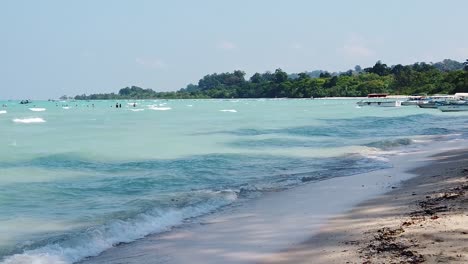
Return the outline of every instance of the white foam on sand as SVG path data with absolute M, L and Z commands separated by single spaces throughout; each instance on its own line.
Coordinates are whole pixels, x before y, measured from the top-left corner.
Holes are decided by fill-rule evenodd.
M 219 111 L 224 112 L 230 112 L 235 113 L 238 111 L 234 109 L 224 109 Z
M 39 112 L 46 111 L 46 108 L 30 108 L 28 109 L 34 112 Z
M 0 110 L 0 114 L 6 114 L 8 112 L 5 110 Z
M 42 123 L 47 122 L 44 119 L 40 118 L 25 118 L 21 119 L 17 118 L 18 119 L 13 119 L 13 122 L 18 123 L 27 123 L 25 124 L 32 123 Z

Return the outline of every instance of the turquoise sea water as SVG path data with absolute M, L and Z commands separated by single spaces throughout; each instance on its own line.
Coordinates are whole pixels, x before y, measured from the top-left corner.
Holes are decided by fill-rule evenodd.
M 416 107 L 385 108 L 369 107 L 357 108 L 354 100 L 159 100 L 137 101 L 119 101 L 123 108 L 115 109 L 116 101 L 70 102 L 53 102 L 39 101 L 23 106 L 16 101 L 0 101 L 8 106 L 0 108 L 0 263 L 72 263 L 101 252 L 119 243 L 132 241 L 150 234 L 165 231 L 191 218 L 212 212 L 240 200 L 247 200 L 267 191 L 275 191 L 301 184 L 336 177 L 349 176 L 390 166 L 383 157 L 393 150 L 403 151 L 434 140 L 449 140 L 467 135 L 468 114 L 462 113 L 443 113 L 434 109 L 420 109 Z

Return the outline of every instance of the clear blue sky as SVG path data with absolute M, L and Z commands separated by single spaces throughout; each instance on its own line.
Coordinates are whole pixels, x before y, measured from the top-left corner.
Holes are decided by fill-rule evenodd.
M 407 64 L 420 61 L 435 62 L 447 58 L 463 61 L 468 58 L 468 0 L 433 1 L 429 0 L 360 1 L 306 0 L 245 0 L 227 1 L 215 0 L 157 1 L 129 0 L 125 1 L 107 0 L 54 1 L 48 0 L 0 0 L 0 98 L 56 98 L 60 96 L 100 92 L 115 92 L 126 86 L 135 85 L 160 91 L 176 90 L 196 82 L 207 73 L 245 70 L 249 76 L 256 72 L 272 71 L 279 67 L 288 72 L 298 72 L 319 69 L 334 71 L 347 70 L 358 64 L 364 67 L 373 65 L 378 59 L 390 65 L 400 63 Z

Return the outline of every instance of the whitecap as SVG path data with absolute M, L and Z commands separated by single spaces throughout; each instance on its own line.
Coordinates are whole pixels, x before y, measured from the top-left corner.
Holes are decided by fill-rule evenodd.
M 16 118 L 18 119 L 13 119 L 13 122 L 18 123 L 42 123 L 47 122 L 44 119 L 40 118 L 26 118 L 22 119 Z
M 170 110 L 173 108 L 169 107 L 161 107 L 151 106 L 153 107 L 149 107 L 149 109 L 159 111 L 163 111 Z
M 0 110 L 0 114 L 6 114 L 8 112 L 5 110 Z
M 39 112 L 46 111 L 46 108 L 30 108 L 28 109 L 35 112 Z
M 230 112 L 235 113 L 238 111 L 234 109 L 224 109 L 219 111 L 224 112 Z
M 220 207 L 228 205 L 238 199 L 237 195 L 234 191 L 228 190 L 221 191 L 199 191 L 203 196 L 208 198 L 205 202 L 192 205 L 183 208 L 166 210 L 160 209 L 156 209 L 143 213 L 137 215 L 133 218 L 122 220 L 116 219 L 107 223 L 102 226 L 97 226 L 75 235 L 71 237 L 72 245 L 66 243 L 56 242 L 50 243 L 35 249 L 26 250 L 20 253 L 5 257 L 0 264 L 23 264 L 27 263 L 48 264 L 69 264 L 77 262 L 87 257 L 99 255 L 103 251 L 112 247 L 121 242 L 128 243 L 144 237 L 150 234 L 169 231 L 175 226 L 182 224 L 185 219 L 197 217 L 212 212 Z

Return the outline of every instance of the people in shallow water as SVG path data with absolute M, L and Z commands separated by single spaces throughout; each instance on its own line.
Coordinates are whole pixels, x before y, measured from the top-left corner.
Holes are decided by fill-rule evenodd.
M 123 105 L 119 104 L 119 108 L 122 108 L 122 106 Z
M 115 107 L 118 108 L 119 108 L 119 104 L 117 102 Z
M 136 107 L 136 103 L 133 103 L 133 107 Z

